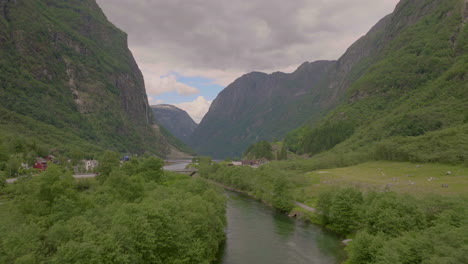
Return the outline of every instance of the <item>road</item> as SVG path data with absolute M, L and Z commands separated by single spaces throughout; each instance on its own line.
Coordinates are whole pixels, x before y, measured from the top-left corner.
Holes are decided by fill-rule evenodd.
M 73 177 L 76 179 L 93 178 L 97 176 L 99 174 L 93 173 L 82 173 L 78 174 L 74 174 Z M 6 180 L 7 183 L 13 183 L 17 181 L 19 179 L 17 178 L 11 178 Z

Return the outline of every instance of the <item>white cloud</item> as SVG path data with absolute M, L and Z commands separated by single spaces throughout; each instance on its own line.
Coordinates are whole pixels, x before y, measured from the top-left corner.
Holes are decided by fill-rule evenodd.
M 207 113 L 212 102 L 207 100 L 202 96 L 198 96 L 194 101 L 176 104 L 174 105 L 186 111 L 193 119 L 196 123 L 200 123 L 206 113 Z
M 198 94 L 199 90 L 195 88 L 182 83 L 178 82 L 174 75 L 163 76 L 161 77 L 157 75 L 152 75 L 150 74 L 145 76 L 146 90 L 149 95 L 157 95 L 168 92 L 176 92 L 180 95 L 189 95 Z
M 218 84 L 226 86 L 245 73 L 252 71 L 274 72 L 283 70 L 292 71 L 304 62 L 324 59 L 330 60 L 339 58 L 351 44 L 364 34 L 384 16 L 391 13 L 399 0 L 298 0 L 286 2 L 282 0 L 247 0 L 227 1 L 213 0 L 191 1 L 147 0 L 97 0 L 109 19 L 128 34 L 130 47 L 146 79 L 147 93 L 153 95 L 175 91 L 181 95 L 196 94 L 197 89 L 178 82 L 175 77 L 167 74 L 175 72 L 187 77 L 198 76 L 211 79 Z

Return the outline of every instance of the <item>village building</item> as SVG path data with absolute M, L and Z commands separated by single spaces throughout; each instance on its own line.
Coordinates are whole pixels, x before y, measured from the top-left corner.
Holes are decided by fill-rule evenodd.
M 258 161 L 252 160 L 243 160 L 242 163 L 242 165 L 251 166 L 257 165 L 258 163 Z
M 98 161 L 96 160 L 83 160 L 84 167 L 86 172 L 93 171 L 98 165 Z
M 47 169 L 47 160 L 43 158 L 38 157 L 35 162 L 33 166 L 34 169 L 36 169 L 44 171 Z

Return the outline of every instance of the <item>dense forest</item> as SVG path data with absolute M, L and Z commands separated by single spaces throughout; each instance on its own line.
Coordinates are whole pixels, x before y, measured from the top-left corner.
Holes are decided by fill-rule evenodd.
M 260 159 L 273 160 L 283 160 L 287 159 L 287 149 L 286 145 L 281 142 L 270 143 L 266 141 L 260 141 L 249 146 L 242 156 L 243 159 L 252 159 L 256 160 Z
M 353 188 L 346 188 L 325 192 L 320 195 L 317 204 L 319 212 L 318 216 L 321 224 L 341 234 L 353 234 L 354 239 L 346 249 L 349 257 L 346 263 L 351 264 L 360 264 L 373 263 L 380 264 L 413 263 L 426 263 L 430 264 L 443 263 L 468 263 L 466 252 L 468 248 L 468 212 L 466 207 L 467 201 L 466 197 L 450 198 L 435 196 L 429 196 L 421 199 L 417 199 L 408 195 L 402 196 L 392 192 L 375 192 L 363 193 Z
M 211 186 L 203 181 L 190 179 L 186 176 L 161 171 L 162 161 L 151 157 L 133 159 L 120 166 L 118 154 L 107 152 L 100 156 L 99 175 L 96 180 L 74 180 L 70 171 L 56 165 L 50 165 L 47 171 L 33 177 L 22 177 L 17 183 L 0 186 L 0 263 L 140 263 L 211 263 L 216 257 L 219 245 L 224 240 L 225 212 L 225 198 Z

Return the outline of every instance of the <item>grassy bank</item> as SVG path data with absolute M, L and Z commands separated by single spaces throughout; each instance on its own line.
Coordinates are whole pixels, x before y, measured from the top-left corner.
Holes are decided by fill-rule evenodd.
M 355 187 L 363 191 L 393 191 L 400 194 L 410 194 L 414 196 L 421 197 L 430 194 L 438 194 L 444 196 L 455 196 L 465 194 L 468 187 L 468 168 L 463 166 L 459 166 L 440 164 L 422 164 L 403 162 L 369 162 L 353 166 L 340 168 L 315 170 L 306 172 L 302 171 L 297 171 L 291 175 L 291 180 L 295 183 L 292 190 L 294 198 L 309 205 L 314 206 L 318 194 L 329 189 L 339 187 Z

